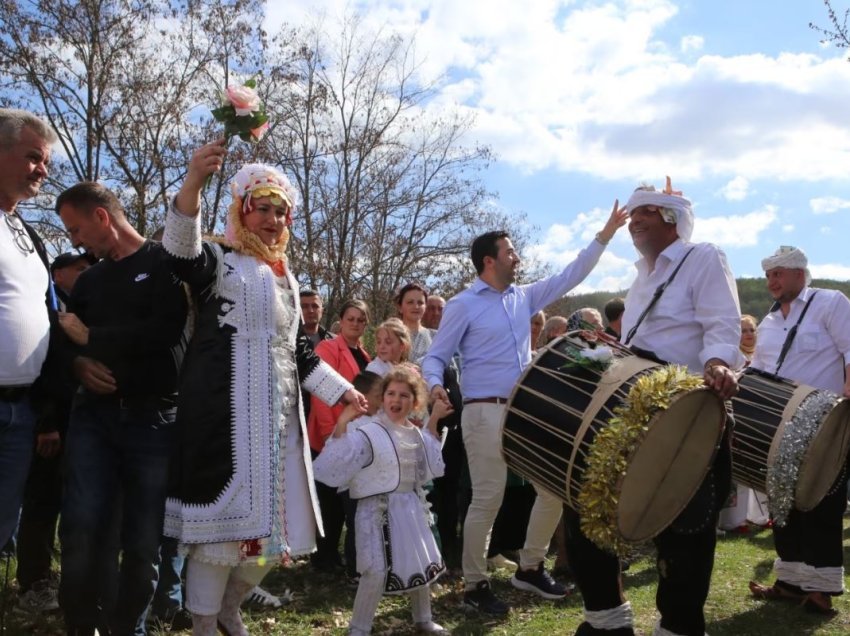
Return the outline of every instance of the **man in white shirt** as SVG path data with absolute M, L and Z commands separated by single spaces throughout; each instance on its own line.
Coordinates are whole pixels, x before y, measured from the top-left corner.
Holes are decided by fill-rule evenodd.
M 806 255 L 798 248 L 782 245 L 775 254 L 762 260 L 768 288 L 775 302 L 759 326 L 757 343 L 751 367 L 779 375 L 814 388 L 830 391 L 840 396 L 850 397 L 850 303 L 840 291 L 812 288 Z M 815 612 L 834 614 L 831 597 L 843 593 L 843 517 L 847 504 L 847 471 L 845 467 L 828 494 L 816 507 L 807 512 L 792 509 L 784 526 L 775 525 L 773 531 L 778 558 L 774 565 L 776 581 L 770 588 L 751 581 L 750 588 L 756 598 L 790 600 Z
M 687 365 L 691 372 L 703 375 L 705 384 L 725 400 L 737 392 L 737 381 L 733 370 L 743 362 L 738 348 L 740 336 L 740 309 L 735 282 L 720 248 L 707 243 L 690 244 L 694 218 L 690 201 L 671 189 L 669 180 L 663 192 L 649 185 L 635 190 L 627 205 L 630 233 L 641 258 L 636 264 L 638 274 L 626 298 L 622 324 L 623 342 L 667 362 Z M 705 626 L 703 608 L 709 589 L 716 538 L 715 525 L 732 480 L 728 444 L 724 441 L 708 474 L 683 513 L 654 540 L 658 551 L 659 580 L 656 601 L 661 617 L 653 632 L 655 636 L 704 636 Z M 634 636 L 632 609 L 623 594 L 619 560 L 599 548 L 582 534 L 579 515 L 569 510 L 565 515 L 569 562 L 584 599 L 585 621 L 578 628 L 576 635 Z M 650 304 L 659 286 L 671 281 L 654 305 Z
M 15 529 L 23 491 L 34 446 L 35 415 L 30 402 L 32 386 L 39 376 L 48 351 L 50 320 L 46 303 L 49 287 L 49 279 L 46 255 L 39 239 L 18 214 L 16 209 L 19 203 L 37 195 L 48 172 L 50 148 L 57 138 L 49 126 L 32 114 L 22 110 L 0 109 L 0 214 L 4 218 L 0 222 L 0 351 L 0 546 L 5 545 Z

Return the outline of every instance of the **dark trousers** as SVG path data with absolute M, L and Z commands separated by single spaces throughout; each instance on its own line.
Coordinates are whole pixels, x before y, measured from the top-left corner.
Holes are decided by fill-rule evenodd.
M 843 563 L 843 516 L 847 506 L 847 491 L 848 471 L 846 465 L 825 498 L 811 510 L 806 512 L 792 509 L 784 526 L 774 525 L 773 530 L 774 541 L 777 554 L 784 562 L 801 562 L 816 568 L 829 567 L 841 567 Z
M 17 556 L 18 561 L 17 578 L 22 592 L 29 590 L 35 582 L 49 579 L 51 562 L 54 552 L 54 543 L 62 496 L 61 465 L 61 456 L 45 458 L 35 454 L 32 461 L 25 489 L 18 533 Z
M 145 617 L 157 583 L 160 542 L 164 516 L 169 458 L 175 440 L 174 409 L 124 409 L 117 401 L 80 398 L 73 407 L 67 436 L 60 539 L 62 547 L 62 577 L 60 587 L 60 601 L 69 629 L 108 625 L 113 635 L 145 634 Z M 114 543 L 117 535 L 121 551 L 120 566 Z
M 177 539 L 163 536 L 160 547 L 160 555 L 159 578 L 151 606 L 151 614 L 155 617 L 161 618 L 167 621 L 173 617 L 183 606 L 183 573 L 185 562 L 185 557 L 179 554 L 179 543 Z
M 657 550 L 658 585 L 655 603 L 661 615 L 661 626 L 669 631 L 686 636 L 703 636 L 705 632 L 704 604 L 709 591 L 716 541 L 716 525 L 720 509 L 728 494 L 731 483 L 731 466 L 728 445 L 724 440 L 713 466 L 690 503 L 671 525 L 654 539 Z M 581 532 L 579 514 L 569 509 L 565 515 L 566 543 L 568 558 L 587 610 L 598 611 L 615 608 L 625 602 L 622 586 L 619 560 L 613 555 L 600 549 Z M 584 622 L 577 633 L 583 636 L 594 634 L 609 636 L 633 634 L 632 630 L 596 630 Z
M 439 534 L 442 554 L 449 567 L 459 567 L 462 548 L 459 526 L 462 522 L 460 511 L 460 481 L 466 459 L 460 426 L 456 426 L 448 431 L 442 453 L 445 465 L 445 472 L 443 476 L 433 480 L 434 488 L 429 498 L 432 502 Z
M 319 503 L 324 531 L 324 537 L 317 535 L 317 550 L 311 557 L 313 563 L 320 569 L 330 569 L 341 564 L 341 560 L 339 552 L 339 545 L 345 518 L 344 502 L 342 496 L 337 492 L 337 488 L 328 486 L 320 482 L 316 482 L 316 490 Z

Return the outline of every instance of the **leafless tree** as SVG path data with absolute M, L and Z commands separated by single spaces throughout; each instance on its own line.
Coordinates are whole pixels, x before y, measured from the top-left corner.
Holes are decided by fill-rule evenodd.
M 263 155 L 293 175 L 303 201 L 293 229 L 292 267 L 305 283 L 324 292 L 329 320 L 344 299 L 357 295 L 371 304 L 378 320 L 391 311 L 392 291 L 412 279 L 446 290 L 470 275 L 464 264 L 471 239 L 483 227 L 489 229 L 504 222 L 488 203 L 494 198 L 484 186 L 480 175 L 492 159 L 488 147 L 470 142 L 473 119 L 456 108 L 433 113 L 428 105 L 438 89 L 436 83 L 423 81 L 415 57 L 414 41 L 392 33 L 368 30 L 356 16 L 348 16 L 332 28 L 322 23 L 301 33 L 293 50 L 293 41 L 273 47 L 272 58 L 284 60 L 266 67 L 273 89 L 268 96 L 270 111 L 285 113 L 268 137 Z
M 822 42 L 832 44 L 839 48 L 845 49 L 850 48 L 850 32 L 848 29 L 848 18 L 850 18 L 850 8 L 845 9 L 840 15 L 834 9 L 832 5 L 832 0 L 824 0 L 824 5 L 826 6 L 828 18 L 831 26 L 827 28 L 823 28 L 813 23 L 809 23 L 809 27 L 819 33 L 822 37 Z
M 229 69 L 257 61 L 249 56 L 257 48 L 250 43 L 260 42 L 261 4 L 258 0 L 175 3 L 164 0 L 0 0 L 0 74 L 16 105 L 44 114 L 59 135 L 61 148 L 46 194 L 51 195 L 80 180 L 102 180 L 114 189 L 124 203 L 131 221 L 144 235 L 160 224 L 168 204 L 168 197 L 183 176 L 190 152 L 204 136 L 203 119 L 193 113 L 197 106 L 214 98 L 215 88 L 225 85 Z M 48 212 L 39 218 L 42 231 L 57 224 Z M 211 194 L 220 198 L 222 188 L 216 187 Z

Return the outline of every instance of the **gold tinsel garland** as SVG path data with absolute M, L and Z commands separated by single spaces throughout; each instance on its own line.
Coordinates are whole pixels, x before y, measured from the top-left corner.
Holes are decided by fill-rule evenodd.
M 578 501 L 582 532 L 599 547 L 624 557 L 632 546 L 617 533 L 618 484 L 625 474 L 632 455 L 644 438 L 652 418 L 658 411 L 666 410 L 674 397 L 683 392 L 703 386 L 703 378 L 689 374 L 687 368 L 677 365 L 668 365 L 638 378 L 630 390 L 624 403 L 614 409 L 614 415 L 605 427 L 597 433 L 589 450 Z

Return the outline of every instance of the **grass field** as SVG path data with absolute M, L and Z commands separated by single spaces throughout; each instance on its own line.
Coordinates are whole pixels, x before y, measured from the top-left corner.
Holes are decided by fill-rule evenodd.
M 711 636 L 826 635 L 834 636 L 850 634 L 850 600 L 845 596 L 837 598 L 838 616 L 828 620 L 784 603 L 757 601 L 750 598 L 746 584 L 751 578 L 765 583 L 772 581 L 771 568 L 774 556 L 770 531 L 754 529 L 749 535 L 729 534 L 719 538 L 711 592 L 706 606 L 707 630 Z M 290 589 L 294 599 L 281 610 L 245 613 L 251 634 L 286 635 L 344 635 L 355 593 L 339 576 L 317 574 L 304 562 L 291 567 L 275 569 L 264 581 L 264 587 L 278 594 Z M 581 600 L 578 593 L 558 602 L 549 602 L 513 589 L 509 582 L 511 572 L 500 570 L 493 575 L 494 590 L 514 607 L 506 620 L 483 620 L 478 614 L 468 614 L 461 609 L 462 587 L 460 580 L 444 579 L 433 591 L 433 618 L 454 634 L 571 635 L 582 619 Z M 635 614 L 638 633 L 650 635 L 656 618 L 654 598 L 657 577 L 651 552 L 634 562 L 623 580 Z M 28 634 L 63 634 L 59 617 L 55 615 L 32 617 L 13 609 L 18 596 L 13 582 L 6 591 L 6 634 L 13 636 Z M 386 598 L 380 605 L 373 634 L 411 634 L 409 604 L 406 598 Z M 845 546 L 850 537 L 850 522 L 845 522 Z M 845 562 L 850 563 L 850 549 L 845 547 Z

